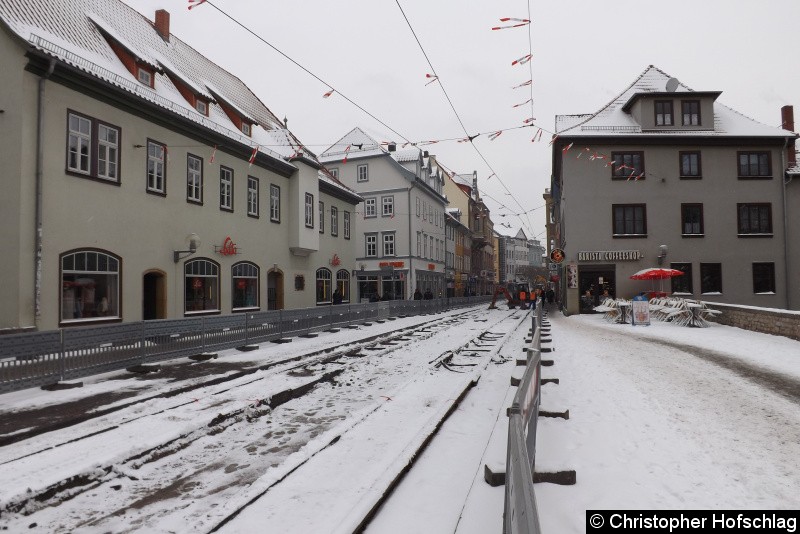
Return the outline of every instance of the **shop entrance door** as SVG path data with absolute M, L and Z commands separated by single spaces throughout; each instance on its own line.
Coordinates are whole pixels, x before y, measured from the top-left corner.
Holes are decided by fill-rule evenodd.
M 143 320 L 163 319 L 166 318 L 166 303 L 165 274 L 159 271 L 144 273 L 143 282 L 143 299 L 142 304 L 143 316 Z
M 283 274 L 279 271 L 273 270 L 268 273 L 267 278 L 267 310 L 274 310 L 283 309 L 284 305 L 283 290 Z
M 616 298 L 615 267 L 612 263 L 608 265 L 580 265 L 579 270 L 580 313 L 593 313 L 593 307 L 599 305 L 599 300 L 603 294 L 603 290 L 608 290 L 609 297 Z M 590 291 L 589 300 L 586 294 L 586 290 Z

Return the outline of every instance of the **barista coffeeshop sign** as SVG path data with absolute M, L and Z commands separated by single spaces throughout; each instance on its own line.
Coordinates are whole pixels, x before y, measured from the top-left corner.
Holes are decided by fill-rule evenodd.
M 622 250 L 620 251 L 579 251 L 577 254 L 578 261 L 585 262 L 589 262 L 606 261 L 610 262 L 617 261 L 637 261 L 643 258 L 643 254 L 638 250 Z

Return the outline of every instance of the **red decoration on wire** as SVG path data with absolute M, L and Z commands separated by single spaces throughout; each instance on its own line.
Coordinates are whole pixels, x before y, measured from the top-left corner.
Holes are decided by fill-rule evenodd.
M 426 73 L 426 78 L 427 78 L 431 79 L 425 84 L 426 86 L 438 80 L 438 76 L 432 74 Z
M 208 0 L 188 0 L 189 3 L 188 10 L 190 10 L 206 2 Z
M 553 144 L 557 139 L 560 136 L 556 135 L 555 134 L 549 143 L 549 145 L 553 145 Z
M 249 161 L 249 165 L 252 166 L 258 152 L 258 146 L 255 146 L 253 149 L 252 153 L 248 161 Z
M 213 163 L 215 159 L 215 157 L 217 150 L 217 145 L 214 145 L 214 148 L 212 152 L 211 156 L 209 160 L 209 163 Z
M 334 89 L 330 89 L 330 90 L 323 94 L 323 98 L 327 98 L 331 96 L 335 91 Z
M 511 107 L 514 108 L 520 107 L 529 103 L 532 102 L 532 99 L 528 99 L 528 100 L 522 103 L 516 104 Z
M 501 131 L 497 131 L 488 135 L 488 137 L 490 140 L 494 140 L 500 136 L 503 132 L 502 129 Z
M 574 143 L 570 143 L 570 144 L 563 148 L 562 150 L 562 154 L 564 154 L 569 151 L 572 147 Z
M 492 27 L 491 30 L 499 30 L 520 27 L 528 25 L 531 21 L 527 19 L 511 18 L 505 18 L 498 19 L 502 22 L 520 22 L 517 24 L 502 26 Z
M 350 149 L 352 145 L 348 145 L 345 150 L 345 156 L 342 162 L 342 163 L 346 163 L 348 158 L 348 154 Z
M 521 65 L 526 63 L 530 61 L 532 57 L 532 54 L 528 54 L 516 60 L 512 61 L 511 65 L 513 66 L 519 64 Z
M 537 119 L 534 117 L 530 117 L 532 118 L 528 118 L 523 121 L 524 124 L 530 124 Z
M 521 87 L 529 86 L 532 84 L 532 80 L 528 80 L 528 81 L 522 83 L 516 86 L 512 87 L 512 89 L 523 88 Z

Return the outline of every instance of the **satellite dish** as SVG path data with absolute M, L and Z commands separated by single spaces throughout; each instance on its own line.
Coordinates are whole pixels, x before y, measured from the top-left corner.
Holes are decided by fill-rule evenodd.
M 678 79 L 677 79 L 673 77 L 673 78 L 668 79 L 666 83 L 666 91 L 669 92 L 675 92 L 679 85 L 679 83 Z

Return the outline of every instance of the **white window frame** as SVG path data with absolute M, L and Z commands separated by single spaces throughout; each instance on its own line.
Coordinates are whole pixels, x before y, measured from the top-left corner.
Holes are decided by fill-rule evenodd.
M 166 145 L 148 139 L 147 144 L 147 191 L 165 195 L 166 191 Z
M 319 222 L 320 220 L 319 229 L 319 233 L 324 233 L 325 224 L 325 212 L 324 203 L 320 200 L 318 204 L 319 216 Z
M 250 137 L 252 133 L 252 129 L 250 124 L 246 122 L 243 121 L 242 124 L 241 129 L 242 133 Z
M 280 222 L 280 187 L 274 184 L 270 184 L 270 220 L 273 222 Z
M 202 204 L 203 200 L 203 159 L 192 154 L 187 154 L 187 201 Z
M 375 197 L 364 198 L 365 205 L 364 203 L 364 217 L 366 218 L 377 217 L 376 211 L 376 207 L 377 203 Z
M 309 193 L 305 193 L 305 226 L 308 228 L 314 228 L 314 198 L 313 194 Z
M 377 257 L 377 233 L 370 233 L 365 235 L 365 257 Z
M 259 180 L 257 177 L 249 176 L 247 178 L 248 182 L 247 205 L 248 205 L 247 214 L 252 217 L 259 218 Z
M 196 99 L 195 106 L 196 111 L 206 116 L 208 116 L 208 106 L 206 102 L 202 100 L 198 99 Z
M 137 81 L 148 86 L 149 87 L 153 87 L 152 74 L 147 70 L 137 65 Z
M 350 211 L 343 211 L 343 235 L 344 239 L 349 240 L 351 237 L 351 226 Z
M 391 256 L 396 256 L 395 239 L 395 232 L 382 233 L 382 249 L 384 257 Z
M 234 169 L 222 166 L 220 168 L 220 210 L 230 211 L 234 211 L 233 201 Z
M 97 174 L 98 178 L 116 182 L 119 178 L 118 172 L 119 168 L 119 142 L 120 132 L 118 128 L 102 123 L 98 123 Z M 114 141 L 108 140 L 104 133 L 113 133 Z M 100 169 L 105 165 L 105 173 Z
M 382 196 L 381 199 L 382 210 L 381 217 L 394 217 L 394 199 L 393 194 L 389 196 Z
M 330 209 L 331 211 L 331 236 L 338 236 L 339 219 L 338 212 L 338 208 L 332 205 Z
M 328 170 L 333 177 L 338 179 L 339 175 L 339 171 L 338 168 L 332 168 Z
M 366 182 L 369 180 L 368 169 L 368 164 L 361 164 L 357 166 L 357 182 Z
M 68 170 L 79 173 L 89 175 L 91 171 L 92 143 L 92 120 L 86 117 L 72 113 L 68 113 L 68 124 L 69 136 L 67 166 Z M 76 166 L 71 165 L 72 153 L 74 155 Z M 73 128 L 73 118 L 77 128 Z M 86 153 L 81 153 L 85 147 Z M 74 144 L 75 150 L 71 150 Z

